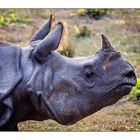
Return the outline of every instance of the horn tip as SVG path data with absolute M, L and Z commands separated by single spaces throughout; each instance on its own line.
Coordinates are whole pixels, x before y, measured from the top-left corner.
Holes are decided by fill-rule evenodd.
M 104 34 L 101 34 L 101 37 L 104 37 Z
M 107 37 L 103 34 L 101 34 L 102 40 L 102 47 L 104 51 L 114 51 L 114 49 L 111 44 Z
M 104 40 L 108 38 L 103 34 L 101 34 L 101 38 Z

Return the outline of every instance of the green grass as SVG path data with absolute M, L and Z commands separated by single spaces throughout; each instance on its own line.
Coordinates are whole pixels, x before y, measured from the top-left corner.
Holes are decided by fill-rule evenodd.
M 111 14 L 112 10 L 110 9 L 98 9 L 94 8 L 96 9 L 79 9 L 77 13 L 78 16 L 89 16 L 91 18 L 95 18 L 93 19 L 98 20 L 102 18 L 103 16 Z
M 140 100 L 140 78 L 137 78 L 137 83 L 135 87 L 133 89 L 130 95 L 130 99 L 131 98 L 134 100 Z
M 25 17 L 24 17 L 19 14 L 21 11 L 18 9 L 11 9 L 7 10 L 9 9 L 6 10 L 4 9 L 0 11 L 1 15 L 0 16 L 0 25 L 1 27 L 5 26 L 9 26 L 13 25 L 17 23 L 19 24 L 20 22 L 20 24 L 23 23 L 30 23 L 31 22 L 31 18 L 27 16 Z

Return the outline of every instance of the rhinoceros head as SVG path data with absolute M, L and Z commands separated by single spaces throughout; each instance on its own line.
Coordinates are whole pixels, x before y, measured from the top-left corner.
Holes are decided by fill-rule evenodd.
M 60 54 L 56 51 L 55 51 L 58 47 L 62 36 L 63 30 L 63 25 L 61 22 L 57 24 L 55 28 L 50 31 L 51 25 L 52 16 L 49 21 L 33 36 L 30 43 L 30 47 L 32 51 L 30 55 L 31 60 L 33 65 L 31 77 L 28 82 L 27 85 L 28 92 L 30 95 L 32 102 L 36 109 L 38 111 L 50 118 L 62 124 L 72 124 L 85 117 L 97 111 L 106 106 L 113 104 L 119 100 L 123 96 L 128 94 L 131 90 L 132 86 L 135 86 L 136 79 L 133 67 L 123 58 L 119 52 L 115 51 L 108 39 L 103 35 L 101 35 L 102 39 L 102 46 L 100 50 L 93 56 L 83 57 L 69 58 Z

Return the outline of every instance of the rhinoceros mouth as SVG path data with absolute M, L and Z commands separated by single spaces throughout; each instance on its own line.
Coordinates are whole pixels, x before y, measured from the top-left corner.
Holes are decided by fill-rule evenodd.
M 132 89 L 132 87 L 135 85 L 132 83 L 124 83 L 122 84 L 117 86 L 108 92 L 107 91 L 107 95 L 112 95 L 117 94 L 115 95 L 119 94 L 120 96 L 120 93 L 123 97 L 124 96 L 130 93 Z

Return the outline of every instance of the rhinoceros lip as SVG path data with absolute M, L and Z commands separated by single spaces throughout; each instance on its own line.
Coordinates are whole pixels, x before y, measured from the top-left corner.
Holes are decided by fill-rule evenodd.
M 107 91 L 107 95 L 111 95 L 116 94 L 114 93 L 118 90 L 119 92 L 119 89 L 121 94 L 122 87 L 124 89 L 125 87 L 126 90 L 130 90 L 131 92 L 131 90 L 134 85 L 135 84 L 129 83 L 124 83 L 122 84 L 117 86 L 112 89 L 108 92 Z M 128 92 L 123 95 L 125 95 L 129 94 L 129 92 Z

